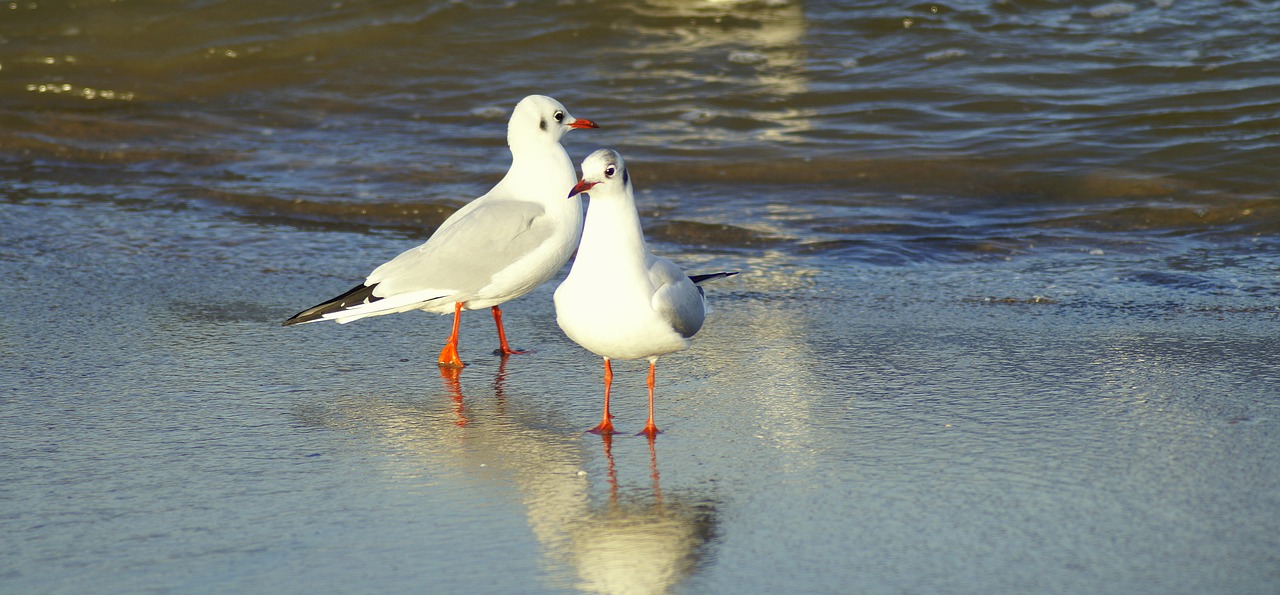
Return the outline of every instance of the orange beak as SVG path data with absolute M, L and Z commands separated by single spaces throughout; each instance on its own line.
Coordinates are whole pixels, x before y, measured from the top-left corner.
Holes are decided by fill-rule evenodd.
M 591 120 L 580 118 L 569 124 L 569 127 L 575 129 L 588 129 L 599 128 L 599 126 Z

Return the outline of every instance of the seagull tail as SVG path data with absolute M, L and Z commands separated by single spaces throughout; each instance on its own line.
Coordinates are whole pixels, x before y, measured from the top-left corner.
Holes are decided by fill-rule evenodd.
M 298 313 L 283 322 L 283 326 L 288 326 L 316 321 L 321 319 L 327 314 L 341 311 L 355 305 L 377 301 L 383 298 L 372 295 L 377 284 L 371 285 L 360 284 L 339 296 Z

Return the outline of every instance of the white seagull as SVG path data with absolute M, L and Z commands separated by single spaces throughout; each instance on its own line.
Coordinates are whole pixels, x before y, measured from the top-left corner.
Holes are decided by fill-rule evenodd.
M 533 94 L 518 102 L 509 121 L 507 139 L 513 160 L 509 170 L 497 186 L 452 214 L 424 244 L 406 251 L 377 268 L 359 285 L 343 294 L 286 319 L 285 326 L 323 320 L 345 323 L 367 317 L 415 310 L 454 315 L 453 330 L 437 361 L 443 367 L 462 368 L 457 348 L 460 311 L 491 307 L 503 355 L 522 352 L 511 349 L 505 335 L 499 305 L 529 292 L 555 275 L 565 264 L 579 243 L 584 223 L 581 199 L 566 201 L 563 196 L 576 184 L 574 166 L 559 140 L 571 129 L 599 128 L 592 120 L 573 118 L 561 103 L 549 97 Z
M 586 191 L 591 197 L 580 247 L 568 276 L 554 294 L 558 324 L 569 338 L 604 359 L 604 418 L 591 432 L 610 435 L 613 431 L 609 403 L 612 374 L 610 359 L 649 359 L 648 377 L 649 417 L 642 433 L 652 438 L 659 432 L 654 422 L 654 389 L 657 358 L 686 348 L 703 323 L 707 309 L 701 282 L 738 274 L 725 272 L 689 277 L 675 264 L 648 251 L 635 203 L 632 186 L 622 156 L 612 149 L 599 149 L 582 162 L 583 176 L 569 194 L 570 199 Z

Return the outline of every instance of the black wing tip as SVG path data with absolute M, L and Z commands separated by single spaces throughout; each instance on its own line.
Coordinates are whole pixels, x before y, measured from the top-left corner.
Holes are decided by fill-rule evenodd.
M 282 326 L 292 326 L 315 321 L 323 317 L 324 312 L 317 310 L 328 304 L 328 302 L 324 303 L 298 313 L 282 322 Z
M 309 310 L 298 313 L 282 322 L 282 326 L 291 326 L 305 323 L 313 321 L 323 316 L 319 314 L 311 315 L 306 315 L 311 311 Z
M 360 284 L 340 295 L 327 301 L 302 311 L 296 314 L 283 322 L 281 326 L 291 326 L 311 322 L 322 319 L 325 314 L 344 310 L 350 306 L 358 304 L 374 302 L 383 298 L 373 295 L 373 291 L 377 284 L 371 285 Z
M 705 282 L 733 276 L 739 274 L 739 271 L 728 271 L 726 272 L 720 272 L 695 275 L 690 275 L 689 278 L 694 284 L 701 284 Z

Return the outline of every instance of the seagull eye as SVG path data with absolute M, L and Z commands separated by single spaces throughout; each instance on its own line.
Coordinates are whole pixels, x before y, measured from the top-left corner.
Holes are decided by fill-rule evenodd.
M 556 122 L 563 122 L 563 121 L 565 117 L 564 112 L 560 111 L 556 111 L 553 116 Z
M 610 165 L 605 168 L 604 172 L 607 177 L 612 177 L 616 172 L 614 165 Z

